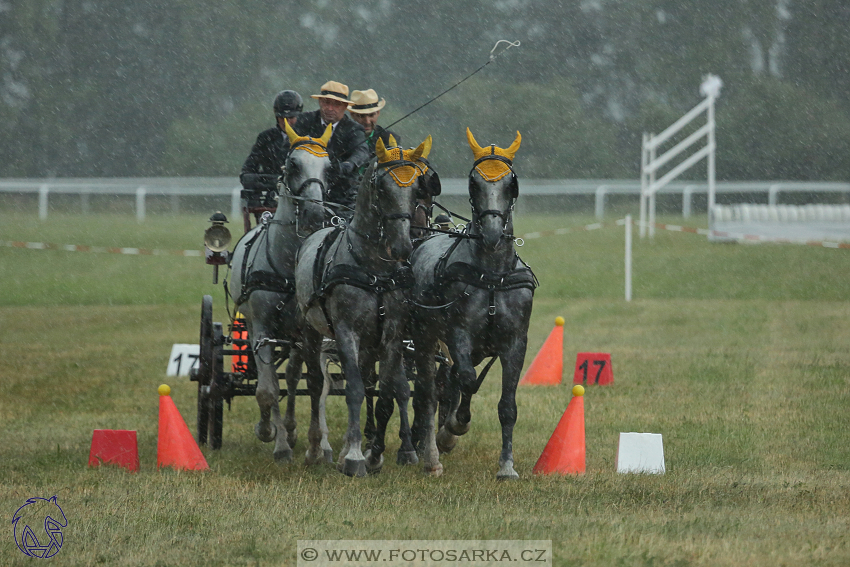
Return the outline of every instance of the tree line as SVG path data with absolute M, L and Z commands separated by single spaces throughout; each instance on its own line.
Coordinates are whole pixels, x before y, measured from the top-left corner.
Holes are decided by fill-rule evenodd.
M 843 0 L 593 0 L 411 1 L 359 0 L 346 3 L 266 0 L 243 0 L 227 3 L 145 0 L 6 0 L 0 4 L 0 156 L 0 177 L 236 176 L 258 132 L 272 125 L 271 101 L 279 89 L 295 89 L 305 98 L 305 111 L 318 108 L 310 97 L 327 79 L 339 80 L 353 89 L 373 88 L 389 101 L 380 118 L 385 127 L 469 75 L 488 60 L 492 46 L 501 39 L 522 41 L 469 79 L 392 128 L 413 146 L 430 134 L 434 139 L 432 162 L 444 176 L 465 176 L 471 161 L 463 134 L 469 126 L 481 143 L 509 144 L 518 130 L 524 135 L 516 171 L 532 178 L 635 178 L 639 171 L 641 133 L 660 131 L 701 100 L 698 87 L 707 72 L 719 75 L 725 84 L 717 103 L 718 179 L 850 180 L 850 9 Z

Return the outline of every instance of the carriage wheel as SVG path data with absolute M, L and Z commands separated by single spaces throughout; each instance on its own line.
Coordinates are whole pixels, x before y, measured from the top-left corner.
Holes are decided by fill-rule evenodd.
M 199 367 L 197 375 L 198 387 L 197 418 L 196 424 L 197 438 L 199 445 L 206 444 L 208 435 L 208 421 L 209 417 L 207 396 L 206 392 L 211 381 L 213 364 L 213 316 L 212 299 L 211 295 L 203 295 L 200 331 Z
M 206 396 L 206 406 L 207 428 L 210 449 L 220 449 L 222 444 L 223 428 L 223 399 L 220 394 L 223 380 L 223 357 L 222 350 L 223 340 L 222 323 L 213 323 L 212 340 L 213 345 L 211 375 L 210 384 L 214 393 Z

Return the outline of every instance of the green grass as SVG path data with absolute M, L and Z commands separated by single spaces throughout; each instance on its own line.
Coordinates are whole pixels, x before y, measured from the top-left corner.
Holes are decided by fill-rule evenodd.
M 634 301 L 623 301 L 623 229 L 613 227 L 528 240 L 520 252 L 540 277 L 529 338 L 528 364 L 551 331 L 555 315 L 565 316 L 565 383 L 558 387 L 523 387 L 518 394 L 519 416 L 514 442 L 519 482 L 495 482 L 500 433 L 495 409 L 499 394 L 498 364 L 474 401 L 472 429 L 452 454 L 443 456 L 445 475 L 435 480 L 393 464 L 398 438 L 388 435 L 388 461 L 381 476 L 347 479 L 330 467 L 278 466 L 252 432 L 258 414 L 253 399 L 239 397 L 225 415 L 224 447 L 219 452 L 205 451 L 212 470 L 204 475 L 155 469 L 158 394 L 172 343 L 197 341 L 201 295 L 213 293 L 216 320 L 225 320 L 223 295 L 200 258 L 144 257 L 0 248 L 0 429 L 0 510 L 10 516 L 28 497 L 56 495 L 69 520 L 63 549 L 50 561 L 62 565 L 295 565 L 297 539 L 552 539 L 556 565 L 686 566 L 691 565 L 844 565 L 849 564 L 850 432 L 850 312 L 847 251 L 788 245 L 717 245 L 695 235 L 659 232 L 653 242 L 634 240 Z M 199 247 L 207 216 L 151 216 L 140 226 L 132 216 L 52 216 L 48 224 L 29 216 L 1 213 L 0 239 L 182 250 Z M 587 474 L 576 477 L 535 476 L 530 473 L 567 403 L 576 351 L 611 352 L 615 385 L 589 388 L 586 397 Z M 624 430 L 663 433 L 667 473 L 661 476 L 615 474 L 616 436 Z M 85 467 L 93 428 L 137 429 L 142 472 Z M 530 216 L 519 219 L 516 233 L 588 224 L 589 217 Z M 189 424 L 194 424 L 196 398 L 193 383 L 169 378 L 176 404 Z M 330 440 L 337 450 L 346 419 L 342 399 L 329 401 Z M 0 540 L 0 564 L 30 564 L 16 548 L 10 528 Z M 306 399 L 297 404 L 301 434 L 296 453 L 303 454 L 308 409 Z

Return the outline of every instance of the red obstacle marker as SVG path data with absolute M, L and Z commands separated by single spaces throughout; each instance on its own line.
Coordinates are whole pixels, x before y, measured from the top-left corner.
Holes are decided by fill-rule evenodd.
M 556 317 L 555 326 L 518 384 L 523 385 L 556 385 L 561 383 L 563 371 L 563 327 L 565 320 L 561 317 Z
M 238 311 L 235 316 L 235 320 L 233 324 L 231 333 L 232 339 L 239 339 L 247 341 L 248 337 L 247 328 L 244 322 L 244 316 Z M 248 359 L 247 355 L 233 355 L 231 361 L 231 372 L 236 373 L 243 373 L 247 372 L 248 366 Z M 247 345 L 237 345 L 232 345 L 233 350 L 247 350 Z
M 193 436 L 170 396 L 170 387 L 163 384 L 158 389 L 160 396 L 157 456 L 157 467 L 164 467 L 168 466 L 183 470 L 207 470 L 209 467 Z
M 611 355 L 608 353 L 578 353 L 576 363 L 573 383 L 590 385 L 594 384 L 603 385 L 610 385 L 614 383 Z
M 578 385 L 573 387 L 573 397 L 533 469 L 534 474 L 584 474 L 586 466 L 585 426 L 584 413 L 584 388 Z
M 88 465 L 95 468 L 101 464 L 112 464 L 126 468 L 132 472 L 137 472 L 140 468 L 137 443 L 137 432 L 133 430 L 112 430 L 96 429 L 93 433 L 92 441 Z

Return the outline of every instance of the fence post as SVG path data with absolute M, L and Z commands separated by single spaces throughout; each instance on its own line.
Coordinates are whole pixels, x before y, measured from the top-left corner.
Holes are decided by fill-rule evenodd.
M 39 220 L 46 220 L 48 215 L 48 198 L 49 186 L 46 184 L 40 186 L 39 191 Z
M 632 296 L 632 251 L 632 222 L 631 215 L 626 215 L 625 220 L 625 300 L 630 303 Z
M 688 185 L 683 189 L 683 193 L 682 200 L 683 198 L 682 214 L 684 218 L 688 218 L 691 216 L 692 206 L 692 195 L 694 187 L 693 185 Z
M 231 220 L 236 220 L 242 218 L 241 191 L 241 186 L 233 189 L 231 196 Z
M 136 193 L 136 214 L 137 222 L 142 223 L 145 219 L 146 212 L 145 207 L 146 188 L 142 186 L 137 188 Z
M 602 220 L 604 216 L 604 210 L 605 198 L 607 189 L 607 185 L 601 185 L 596 188 L 595 194 L 595 215 L 597 219 Z
M 654 169 L 652 169 L 649 174 L 648 186 L 650 190 L 648 207 L 649 205 L 649 219 L 648 234 L 650 239 L 654 239 L 655 229 L 655 222 L 656 202 L 655 197 L 657 190 L 655 187 L 656 177 L 656 173 Z M 656 159 L 656 146 L 653 144 L 649 150 L 648 163 L 650 164 L 654 163 Z M 650 137 L 650 141 L 652 141 L 654 137 L 651 133 Z
M 646 147 L 648 143 L 648 135 L 644 132 L 642 135 L 641 160 L 641 176 L 640 211 L 639 238 L 644 239 L 646 232 L 646 197 L 645 193 L 647 188 L 647 175 L 645 171 L 647 164 L 647 151 Z
M 780 184 L 774 184 L 769 187 L 768 194 L 768 204 L 771 206 L 776 206 L 778 198 L 778 194 L 780 190 Z

